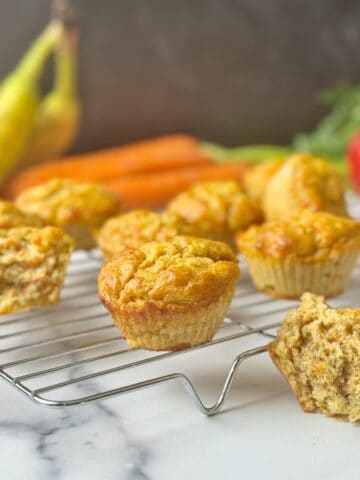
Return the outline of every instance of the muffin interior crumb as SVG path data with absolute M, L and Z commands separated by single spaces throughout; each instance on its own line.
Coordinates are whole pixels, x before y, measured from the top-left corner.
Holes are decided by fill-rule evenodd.
M 19 227 L 7 230 L 0 230 L 0 283 L 1 287 L 0 304 L 0 313 L 5 313 L 22 310 L 30 307 L 54 303 L 58 301 L 60 290 L 64 280 L 66 270 L 73 248 L 73 240 L 56 227 L 33 228 L 29 227 Z
M 303 295 L 301 304 L 299 308 L 289 313 L 278 334 L 278 339 L 268 348 L 275 362 L 288 380 L 297 396 L 300 403 L 306 411 L 319 411 L 328 415 L 343 416 L 352 421 L 360 420 L 360 309 L 334 309 L 325 304 L 323 298 L 308 293 Z

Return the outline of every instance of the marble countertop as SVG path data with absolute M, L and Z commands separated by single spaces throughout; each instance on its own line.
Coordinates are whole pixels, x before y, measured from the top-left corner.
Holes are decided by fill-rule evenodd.
M 354 425 L 316 415 L 304 414 L 296 403 L 287 385 L 271 363 L 266 354 L 248 360 L 248 365 L 241 368 L 223 412 L 213 417 L 207 417 L 199 412 L 181 384 L 173 382 L 123 396 L 80 406 L 55 409 L 38 406 L 4 383 L 0 383 L 0 478 L 5 480 L 47 480 L 51 479 L 72 480 L 105 480 L 126 479 L 130 480 L 213 479 L 233 479 L 239 477 L 249 479 L 358 479 L 358 450 L 360 430 Z M 222 380 L 216 367 L 218 358 L 209 356 L 211 374 L 203 378 L 199 388 L 208 400 L 217 392 Z

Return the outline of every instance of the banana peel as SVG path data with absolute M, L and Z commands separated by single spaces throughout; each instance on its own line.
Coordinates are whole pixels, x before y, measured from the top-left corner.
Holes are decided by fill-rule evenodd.
M 42 101 L 36 116 L 34 128 L 25 153 L 22 160 L 22 166 L 28 166 L 50 160 L 60 156 L 71 146 L 79 130 L 81 107 L 77 92 L 77 35 L 75 28 L 71 28 L 63 34 L 56 51 L 55 68 L 55 83 L 53 89 Z
M 61 22 L 53 20 L 38 38 L 33 43 L 16 69 L 0 84 L 0 185 L 4 182 L 15 168 L 24 153 L 31 135 L 40 100 L 38 81 L 44 65 L 48 57 L 55 47 L 61 35 L 62 29 Z

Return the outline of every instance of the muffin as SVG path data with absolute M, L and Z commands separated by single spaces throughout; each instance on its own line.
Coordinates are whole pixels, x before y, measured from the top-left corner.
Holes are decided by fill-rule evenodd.
M 42 228 L 28 227 L 21 227 L 5 230 L 0 230 L 0 282 L 1 286 L 0 301 L 0 314 L 23 310 L 33 307 L 52 304 L 58 301 L 68 265 L 73 249 L 73 240 L 59 228 L 50 226 Z
M 70 180 L 61 180 L 55 179 L 40 185 L 27 189 L 17 198 L 16 203 L 19 209 L 28 214 L 38 215 L 46 224 L 58 226 L 74 238 L 76 249 L 92 249 L 95 245 L 92 231 L 98 228 L 109 218 L 119 212 L 119 201 L 102 187 L 96 184 L 86 183 L 80 183 Z
M 338 215 L 347 215 L 342 179 L 333 166 L 332 166 L 324 160 L 305 154 L 296 154 L 289 157 L 288 159 L 280 169 L 270 180 L 265 190 L 263 205 L 266 220 L 276 220 L 288 217 L 298 211 L 307 208 L 316 211 L 326 211 Z
M 346 287 L 357 259 L 360 249 L 360 224 L 351 218 L 337 216 L 323 212 L 314 212 L 310 210 L 304 210 L 285 220 L 269 222 L 259 226 L 254 226 L 244 233 L 240 233 L 237 237 L 238 248 L 243 254 L 247 263 L 254 283 L 257 288 L 276 298 L 298 298 L 306 291 L 326 296 L 333 296 L 342 292 Z
M 43 222 L 38 216 L 25 213 L 21 211 L 13 204 L 4 200 L 0 200 L 0 229 L 6 229 L 18 227 L 23 226 L 31 226 L 38 227 L 43 226 Z
M 270 180 L 280 169 L 283 164 L 284 163 L 282 159 L 274 159 L 276 160 L 267 161 L 252 168 L 248 170 L 245 174 L 244 180 L 244 184 L 245 190 L 249 197 L 253 200 L 255 204 L 262 208 L 263 201 L 265 192 L 268 184 Z
M 268 350 L 272 359 L 289 383 L 304 411 L 309 412 L 319 412 L 332 416 L 338 416 L 350 421 L 360 421 L 360 309 L 343 308 L 339 309 L 333 309 L 327 305 L 322 297 L 318 297 L 307 292 L 302 298 L 299 308 L 289 312 L 274 342 L 269 345 Z
M 167 241 L 172 239 L 178 235 L 189 235 L 193 232 L 194 228 L 184 222 L 176 215 L 169 212 L 161 214 L 147 210 L 137 210 L 117 216 L 107 220 L 96 236 L 97 242 L 105 260 L 109 261 L 114 254 L 119 252 L 125 248 L 139 248 L 145 243 L 153 241 Z
M 188 190 L 175 197 L 170 203 L 168 207 L 168 211 L 176 214 L 186 223 L 193 226 L 195 230 L 192 234 L 197 236 L 226 242 L 233 246 L 234 232 L 246 229 L 249 225 L 259 222 L 261 218 L 261 214 L 259 210 L 242 189 L 239 183 L 232 181 L 217 181 L 196 184 Z
M 179 236 L 168 242 L 150 242 L 137 249 L 128 248 L 117 254 L 101 270 L 98 283 L 99 296 L 108 310 L 130 346 L 144 348 L 150 350 L 178 350 L 194 346 L 209 341 L 221 325 L 232 298 L 239 273 L 236 256 L 226 244 L 205 239 Z

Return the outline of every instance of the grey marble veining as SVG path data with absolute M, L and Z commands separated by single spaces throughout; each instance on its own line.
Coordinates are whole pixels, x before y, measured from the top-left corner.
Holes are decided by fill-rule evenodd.
M 11 412 L 12 419 L 0 420 L 0 470 L 1 478 L 34 480 L 90 478 L 118 479 L 149 479 L 147 468 L 150 451 L 147 447 L 142 447 L 140 440 L 134 438 L 124 425 L 120 413 L 101 401 L 92 405 L 72 410 L 46 411 L 30 404 L 26 405 L 33 414 L 30 418 L 22 418 L 21 412 Z M 15 401 L 13 407 L 21 405 L 21 402 Z
M 35 404 L 0 382 L 0 478 L 8 480 L 123 480 L 184 480 L 234 479 L 240 476 L 249 480 L 262 478 L 286 480 L 308 478 L 353 479 L 357 476 L 358 443 L 358 427 L 317 415 L 305 415 L 298 406 L 284 381 L 266 356 L 253 359 L 250 370 L 241 372 L 223 413 L 211 419 L 199 414 L 181 386 L 175 383 L 102 402 L 66 409 L 48 409 Z M 214 370 L 219 358 L 215 353 L 212 357 Z M 203 377 L 203 387 L 214 377 Z M 85 387 L 89 394 L 97 385 Z

